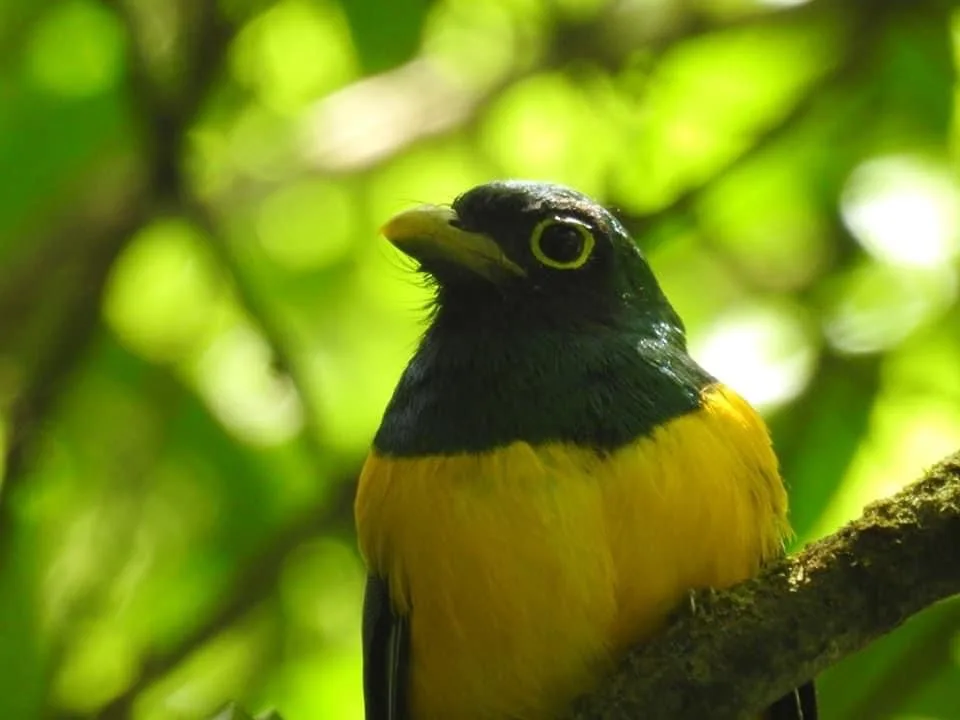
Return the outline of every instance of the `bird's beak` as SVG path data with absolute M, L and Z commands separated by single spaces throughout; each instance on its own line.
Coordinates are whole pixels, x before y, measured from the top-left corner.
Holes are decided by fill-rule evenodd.
M 510 277 L 524 276 L 526 271 L 509 259 L 494 240 L 485 234 L 465 231 L 456 225 L 458 218 L 455 211 L 444 207 L 425 205 L 401 213 L 393 217 L 381 229 L 381 233 L 396 247 L 409 256 L 419 261 L 429 271 L 438 265 L 451 265 L 468 270 L 494 282 Z

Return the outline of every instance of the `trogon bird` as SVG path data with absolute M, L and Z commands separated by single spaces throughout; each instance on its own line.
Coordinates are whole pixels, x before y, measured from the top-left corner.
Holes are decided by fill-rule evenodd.
M 574 698 L 596 687 L 629 648 L 654 634 L 690 589 L 728 586 L 748 578 L 783 551 L 788 502 L 767 428 L 747 402 L 699 366 L 687 353 L 683 324 L 660 288 L 642 252 L 613 214 L 577 191 L 551 184 L 502 180 L 475 187 L 447 206 L 423 206 L 396 215 L 381 231 L 392 244 L 416 261 L 436 289 L 428 326 L 390 401 L 360 477 L 355 509 L 360 548 L 368 570 L 363 619 L 364 694 L 367 720 L 546 720 L 559 717 Z M 811 683 L 776 702 L 764 717 L 779 720 L 815 720 L 816 704 Z

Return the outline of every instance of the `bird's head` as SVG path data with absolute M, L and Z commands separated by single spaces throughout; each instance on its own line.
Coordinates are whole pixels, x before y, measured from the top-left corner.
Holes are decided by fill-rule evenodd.
M 502 318 L 512 326 L 528 330 L 541 328 L 628 327 L 682 343 L 682 323 L 664 296 L 641 251 L 620 222 L 608 210 L 581 193 L 559 185 L 520 181 L 498 181 L 475 187 L 455 199 L 451 206 L 422 206 L 401 213 L 386 223 L 381 232 L 400 250 L 414 259 L 437 282 L 437 316 L 447 315 L 459 326 L 486 318 Z

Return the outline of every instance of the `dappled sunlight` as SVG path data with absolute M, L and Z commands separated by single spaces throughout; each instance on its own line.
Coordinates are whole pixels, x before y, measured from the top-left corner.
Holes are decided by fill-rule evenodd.
M 960 408 L 956 403 L 933 396 L 913 395 L 892 388 L 879 396 L 871 420 L 869 432 L 854 459 L 834 498 L 824 509 L 810 537 L 816 537 L 832 532 L 841 525 L 861 515 L 866 504 L 895 493 L 920 477 L 923 470 L 960 448 Z
M 225 284 L 199 233 L 185 221 L 167 220 L 145 228 L 133 241 L 114 268 L 104 301 L 104 313 L 112 328 L 130 348 L 150 359 L 177 362 L 194 354 L 209 342 L 232 309 Z
M 354 549 L 341 541 L 325 540 L 306 544 L 295 550 L 287 560 L 281 581 L 280 594 L 286 608 L 295 618 L 301 629 L 296 637 L 290 638 L 291 650 L 308 653 L 314 644 L 335 644 L 348 651 L 354 648 L 356 641 L 355 629 L 359 626 L 361 609 L 355 599 L 362 592 L 366 577 L 364 569 Z
M 110 619 L 103 618 L 97 621 L 86 623 L 77 628 L 76 641 L 65 658 L 55 683 L 54 690 L 58 701 L 64 706 L 83 712 L 92 712 L 118 694 L 135 678 L 137 667 L 137 652 L 128 635 Z
M 312 108 L 305 118 L 301 132 L 301 149 L 308 164 L 322 171 L 346 171 L 364 168 L 396 152 L 409 143 L 452 127 L 466 117 L 479 98 L 465 91 L 431 61 L 418 60 L 389 73 L 362 81 L 326 98 Z
M 784 162 L 784 154 L 795 158 L 797 163 L 809 162 L 809 153 L 802 147 L 791 147 L 778 154 L 766 155 L 734 171 L 711 185 L 700 201 L 700 215 L 703 232 L 713 245 L 734 261 L 737 268 L 755 285 L 775 292 L 796 291 L 815 281 L 830 261 L 831 249 L 829 222 L 819 207 L 816 193 L 793 163 Z
M 27 59 L 30 74 L 38 87 L 49 93 L 74 98 L 79 98 L 106 92 L 114 88 L 120 80 L 123 72 L 125 39 L 119 22 L 102 4 L 91 0 L 70 0 L 59 4 L 34 28 L 28 44 Z
M 954 305 L 957 295 L 957 267 L 947 264 L 926 268 L 886 265 L 865 261 L 841 277 L 836 277 L 826 291 L 827 302 L 824 311 L 824 333 L 828 342 L 840 351 L 850 353 L 873 353 L 894 347 L 925 324 L 939 320 Z
M 602 98 L 585 83 L 575 83 L 558 73 L 547 75 L 536 75 L 519 82 L 498 98 L 482 121 L 480 140 L 483 147 L 500 168 L 504 176 L 547 179 L 572 185 L 589 194 L 600 193 L 605 178 L 616 155 L 616 136 L 604 132 L 606 124 L 597 110 Z
M 442 0 L 432 5 L 423 27 L 422 44 L 424 58 L 448 70 L 454 76 L 448 79 L 478 93 L 498 83 L 521 67 L 529 66 L 543 50 L 546 39 L 542 21 L 545 8 L 542 2 L 517 2 L 510 0 L 490 0 L 480 3 L 463 0 Z
M 960 11 L 939 2 L 764 0 L 397 0 L 388 4 L 334 0 L 194 3 L 8 0 L 0 5 L 0 168 L 0 545 L 0 717 L 205 718 L 230 698 L 257 712 L 274 705 L 286 720 L 362 718 L 360 623 L 365 572 L 352 530 L 354 485 L 383 412 L 425 326 L 434 287 L 379 231 L 388 217 L 417 203 L 446 204 L 476 184 L 507 177 L 568 183 L 621 217 L 685 324 L 692 356 L 762 411 L 773 434 L 801 542 L 832 531 L 960 445 L 960 186 L 956 153 L 960 145 Z M 853 720 L 877 715 L 952 717 L 959 655 L 941 645 L 954 629 L 924 632 L 913 622 L 822 676 L 824 717 Z
M 892 157 L 868 161 L 854 171 L 842 199 L 843 216 L 854 235 L 869 253 L 879 260 L 906 266 L 937 267 L 954 259 L 960 252 L 960 185 L 950 168 L 917 158 L 905 157 Z
M 276 444 L 288 440 L 300 430 L 303 422 L 302 405 L 297 391 L 288 377 L 278 374 L 272 365 L 273 359 L 268 345 L 251 327 L 238 326 L 216 339 L 200 358 L 195 369 L 198 388 L 220 420 L 246 442 Z
M 271 662 L 277 651 L 258 644 L 271 635 L 272 620 L 266 609 L 254 609 L 234 627 L 217 636 L 174 672 L 149 689 L 137 704 L 135 716 L 138 720 L 165 720 L 172 717 L 190 717 L 205 712 L 210 713 L 223 705 L 221 698 L 241 693 L 245 685 L 255 679 L 258 673 Z
M 47 601 L 41 612 L 43 621 L 52 629 L 61 629 L 68 623 L 77 597 L 83 595 L 91 587 L 102 581 L 103 563 L 99 550 L 103 545 L 104 533 L 102 529 L 107 525 L 108 516 L 104 508 L 93 506 L 76 513 L 67 526 L 58 529 L 59 541 L 44 581 Z
M 622 156 L 614 172 L 618 182 L 617 200 L 633 210 L 654 210 L 688 188 L 699 184 L 750 145 L 754 137 L 789 113 L 803 91 L 835 66 L 839 49 L 834 26 L 812 23 L 767 27 L 760 33 L 751 28 L 716 33 L 694 39 L 670 49 L 648 74 L 624 77 L 623 90 L 643 99 L 636 107 L 628 136 L 621 141 L 632 152 Z
M 810 0 L 754 0 L 756 4 L 764 6 L 785 8 L 786 7 L 796 7 L 812 1 Z
M 288 186 L 277 190 L 265 199 L 258 214 L 257 233 L 264 250 L 275 262 L 295 272 L 326 267 L 347 257 L 357 233 L 355 228 L 357 212 L 355 200 L 346 189 L 336 184 L 314 181 Z
M 691 354 L 713 375 L 736 390 L 760 410 L 769 410 L 790 401 L 804 390 L 815 367 L 817 350 L 808 324 L 796 308 L 776 303 L 758 303 L 752 306 L 731 310 L 720 316 L 704 334 L 691 338 Z
M 336 718 L 344 720 L 361 720 L 364 716 L 362 695 L 354 690 L 362 685 L 359 644 L 351 648 L 337 647 L 305 653 L 285 663 L 277 674 L 272 687 L 277 697 L 284 698 L 281 707 L 284 717 L 323 718 Z
M 349 28 L 339 4 L 329 1 L 281 0 L 244 27 L 231 49 L 230 66 L 236 79 L 253 90 L 260 101 L 270 108 L 284 114 L 296 112 L 318 95 L 333 90 L 354 78 L 357 72 L 357 61 L 351 41 Z
M 316 402 L 321 424 L 329 434 L 331 447 L 341 451 L 354 453 L 367 448 L 379 421 L 382 411 L 392 393 L 397 377 L 410 357 L 419 330 L 416 316 L 405 318 L 407 329 L 401 326 L 389 329 L 380 334 L 370 335 L 341 325 L 342 334 L 335 345 L 318 348 L 306 358 L 305 366 L 324 391 Z M 393 367 L 394 374 L 382 373 L 383 367 Z M 380 320 L 388 319 L 381 314 Z

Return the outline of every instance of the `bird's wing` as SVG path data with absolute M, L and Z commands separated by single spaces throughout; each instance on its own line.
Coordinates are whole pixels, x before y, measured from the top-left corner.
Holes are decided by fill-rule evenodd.
M 386 579 L 370 575 L 365 588 L 362 629 L 363 665 L 363 680 L 366 720 L 408 720 L 408 713 L 406 704 L 409 644 L 408 625 L 406 617 L 398 615 L 393 611 L 389 596 L 389 587 Z

